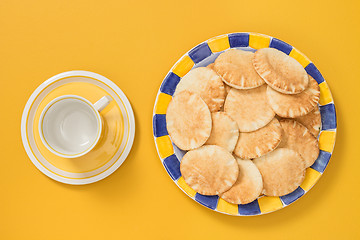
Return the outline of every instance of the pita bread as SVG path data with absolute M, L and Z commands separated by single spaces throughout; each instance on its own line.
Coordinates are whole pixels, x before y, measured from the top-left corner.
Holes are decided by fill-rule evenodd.
M 215 195 L 220 194 L 228 190 L 237 180 L 239 172 L 239 168 L 235 159 L 227 150 L 215 145 L 206 145 L 197 149 L 189 151 L 185 154 L 180 164 L 180 171 L 186 183 L 193 189 L 199 193 L 205 195 Z
M 231 89 L 231 87 L 229 85 L 225 84 L 223 85 L 225 85 L 225 89 L 226 95 L 227 97 L 227 95 Z
M 321 117 L 320 113 L 319 108 L 318 106 L 314 106 L 316 107 L 309 113 L 303 116 L 299 117 L 295 119 L 297 121 L 306 127 L 307 127 L 311 134 L 316 137 L 319 135 L 321 127 Z
M 302 92 L 298 94 L 294 94 L 290 95 L 281 93 L 275 90 L 268 86 L 267 91 L 267 95 L 270 105 L 275 112 L 277 114 L 282 117 L 287 118 L 293 118 L 305 115 L 312 111 L 317 104 L 319 100 L 320 94 L 320 90 L 318 85 L 316 81 L 309 75 L 309 86 Z
M 254 201 L 261 194 L 263 187 L 263 182 L 262 177 L 258 169 L 254 163 L 250 160 L 244 160 L 237 158 L 237 162 L 239 167 L 239 175 L 234 185 L 227 191 L 221 195 L 221 198 L 230 203 L 235 204 L 246 204 Z
M 278 91 L 287 94 L 296 94 L 301 92 L 305 90 L 308 84 L 308 76 L 302 65 L 293 58 L 282 52 L 276 49 L 272 48 L 264 48 L 256 51 L 254 55 L 253 62 L 254 67 L 257 72 L 269 86 Z
M 277 115 L 275 115 L 275 119 L 276 117 L 280 122 L 281 118 L 282 120 L 283 118 Z
M 266 125 L 274 118 L 275 114 L 268 102 L 266 95 L 266 84 L 257 88 L 246 90 L 240 90 L 232 88 L 229 93 L 226 99 L 224 106 L 225 111 L 231 118 L 237 122 L 240 132 L 249 132 L 254 131 Z
M 305 177 L 305 166 L 304 161 L 300 155 L 296 152 L 290 149 L 284 148 L 278 148 L 272 152 L 263 156 L 259 158 L 254 159 L 253 161 L 258 168 L 263 178 L 263 187 L 264 185 L 263 193 L 268 196 L 282 196 L 290 193 L 294 191 L 303 181 Z
M 227 95 L 231 88 L 230 86 L 225 83 L 224 85 L 225 89 L 225 97 Z M 207 67 L 215 71 L 216 73 L 216 70 L 214 68 L 215 63 L 212 63 L 207 66 Z
M 244 132 L 240 133 L 239 139 L 236 145 L 234 152 L 235 155 L 243 159 L 250 159 L 259 157 L 265 154 L 274 150 L 279 144 L 281 140 L 282 133 L 282 129 L 279 122 L 276 118 L 272 118 L 274 119 L 264 127 L 252 132 Z
M 212 63 L 207 66 L 207 67 L 215 71 L 214 68 L 215 63 Z
M 261 86 L 265 83 L 262 78 L 258 75 L 253 66 L 252 61 L 254 54 L 252 52 L 235 49 L 231 49 L 220 54 L 218 58 L 215 61 L 214 69 L 222 78 L 225 83 L 234 88 L 241 89 L 249 89 Z
M 314 163 L 317 158 L 319 154 L 319 150 L 318 141 L 310 132 L 306 127 L 294 120 L 288 119 L 284 119 L 280 121 L 280 123 L 283 129 L 283 137 L 279 147 L 289 148 L 297 152 L 301 155 L 304 160 L 306 167 L 309 167 Z
M 238 140 L 239 134 L 239 130 L 236 122 L 229 117 L 225 112 L 217 112 L 211 114 L 212 118 L 212 128 L 210 136 L 205 144 L 210 145 L 217 145 L 221 147 L 222 147 L 232 153 Z
M 181 149 L 188 150 L 200 147 L 206 142 L 210 135 L 212 125 L 211 114 L 206 104 L 199 95 L 186 91 L 182 91 L 171 100 L 167 109 L 166 120 L 168 132 L 173 142 Z
M 174 96 L 185 90 L 195 93 L 199 94 L 200 96 L 205 102 L 208 106 L 211 112 L 219 111 L 223 105 L 225 97 L 225 90 L 224 85 L 220 77 L 216 72 L 209 68 L 205 67 L 200 67 L 191 70 L 182 78 L 177 86 L 175 91 Z

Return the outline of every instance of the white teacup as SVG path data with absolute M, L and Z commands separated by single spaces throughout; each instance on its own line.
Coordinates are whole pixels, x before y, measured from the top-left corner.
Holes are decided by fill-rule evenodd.
M 75 95 L 65 95 L 57 98 L 50 102 L 44 109 L 41 114 L 39 124 L 40 137 L 45 146 L 53 153 L 59 156 L 67 158 L 74 158 L 82 156 L 92 150 L 98 142 L 100 138 L 102 130 L 102 119 L 99 113 L 102 110 L 109 104 L 112 99 L 108 96 L 104 96 L 94 104 L 82 97 Z

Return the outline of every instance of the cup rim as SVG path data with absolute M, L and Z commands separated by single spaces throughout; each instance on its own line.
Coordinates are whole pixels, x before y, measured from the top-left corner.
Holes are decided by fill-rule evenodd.
M 76 158 L 84 155 L 91 151 L 97 144 L 101 136 L 102 130 L 102 121 L 101 116 L 98 110 L 95 109 L 94 104 L 85 98 L 77 95 L 71 95 L 67 94 L 69 95 L 64 95 L 57 97 L 48 103 L 42 111 L 40 116 L 38 130 L 39 128 L 39 134 L 42 142 L 49 151 L 58 156 L 65 158 Z M 89 147 L 85 150 L 81 151 L 80 153 L 70 154 L 63 153 L 56 150 L 47 142 L 43 133 L 43 121 L 45 116 L 47 112 L 55 103 L 69 98 L 76 99 L 84 102 L 92 109 L 96 116 L 97 122 L 97 136 L 95 140 L 93 142 L 90 147 Z

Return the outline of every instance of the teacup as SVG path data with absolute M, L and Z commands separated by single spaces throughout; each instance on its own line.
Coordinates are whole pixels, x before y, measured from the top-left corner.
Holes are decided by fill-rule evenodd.
M 74 158 L 82 156 L 90 151 L 95 147 L 99 140 L 103 129 L 102 119 L 99 112 L 105 108 L 109 104 L 112 99 L 108 96 L 104 96 L 94 104 L 82 97 L 75 95 L 65 95 L 54 99 L 45 107 L 40 116 L 39 127 L 40 136 L 42 141 L 49 151 L 61 157 L 68 158 Z

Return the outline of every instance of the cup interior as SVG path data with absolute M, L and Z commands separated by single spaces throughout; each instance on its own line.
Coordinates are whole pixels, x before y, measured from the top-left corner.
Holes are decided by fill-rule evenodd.
M 70 157 L 76 155 L 83 154 L 92 148 L 96 143 L 99 137 L 101 128 L 100 116 L 99 115 L 92 105 L 85 100 L 74 97 L 67 97 L 53 102 L 47 109 L 42 118 L 42 135 L 45 142 L 52 151 L 58 154 L 65 155 Z

